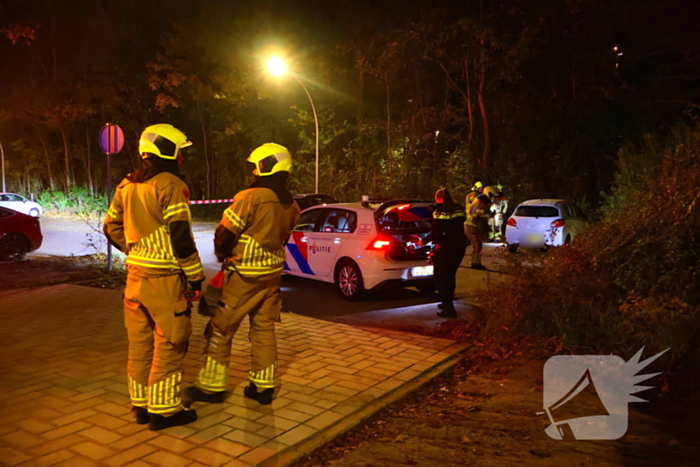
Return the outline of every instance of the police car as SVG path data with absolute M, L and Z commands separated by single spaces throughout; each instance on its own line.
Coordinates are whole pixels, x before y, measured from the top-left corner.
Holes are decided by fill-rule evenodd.
M 430 232 L 432 213 L 429 203 L 416 200 L 392 200 L 384 202 L 337 203 L 312 207 L 302 212 L 286 246 L 287 253 L 284 268 L 286 273 L 295 276 L 333 283 L 342 297 L 352 301 L 360 300 L 367 290 L 377 289 L 391 284 L 417 287 L 424 292 L 433 291 L 433 266 L 428 263 L 429 246 L 418 246 L 420 240 Z

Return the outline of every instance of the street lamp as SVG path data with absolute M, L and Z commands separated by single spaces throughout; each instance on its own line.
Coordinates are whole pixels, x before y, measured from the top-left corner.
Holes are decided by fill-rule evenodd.
M 270 74 L 277 77 L 283 76 L 284 74 L 288 73 L 296 79 L 305 91 L 309 99 L 313 113 L 315 122 L 315 151 L 316 155 L 315 164 L 315 193 L 319 193 L 319 127 L 317 115 L 314 103 L 308 90 L 300 78 L 294 73 L 288 72 L 285 61 L 278 57 L 272 57 L 267 62 L 267 67 Z

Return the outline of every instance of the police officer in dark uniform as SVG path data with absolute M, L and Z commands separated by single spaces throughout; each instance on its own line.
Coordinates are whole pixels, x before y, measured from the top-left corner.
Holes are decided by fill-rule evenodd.
M 440 317 L 453 318 L 457 317 L 453 302 L 456 285 L 456 273 L 466 252 L 467 242 L 463 227 L 466 216 L 464 207 L 457 204 L 447 188 L 442 188 L 435 193 L 436 206 L 434 211 L 431 232 L 422 240 L 422 244 L 433 243 L 434 280 L 442 303 L 437 306 L 442 310 L 436 314 Z

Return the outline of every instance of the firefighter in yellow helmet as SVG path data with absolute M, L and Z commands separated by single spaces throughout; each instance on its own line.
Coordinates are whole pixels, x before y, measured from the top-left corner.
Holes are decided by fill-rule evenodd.
M 468 208 L 477 196 L 483 192 L 483 185 L 481 181 L 477 181 L 472 188 L 465 198 L 465 207 Z
M 465 223 L 465 230 L 472 246 L 471 267 L 474 269 L 486 269 L 481 262 L 481 253 L 483 246 L 481 234 L 486 228 L 489 217 L 489 208 L 492 201 L 496 194 L 496 190 L 492 187 L 485 187 L 483 192 L 476 197 L 467 208 L 467 219 Z
M 129 174 L 118 186 L 104 223 L 104 232 L 111 244 L 127 255 L 127 284 L 124 293 L 125 322 L 129 341 L 128 364 L 128 386 L 137 423 L 147 424 L 152 431 L 196 421 L 196 411 L 185 409 L 180 398 L 180 384 L 183 372 L 183 362 L 191 332 L 191 312 L 200 306 L 201 284 L 204 279 L 203 269 L 191 231 L 191 218 L 188 205 L 189 191 L 179 172 L 179 165 L 183 162 L 182 149 L 191 145 L 184 133 L 169 124 L 160 124 L 147 127 L 140 137 L 139 146 L 142 162 L 140 168 Z
M 254 150 L 247 160 L 255 178 L 249 188 L 238 193 L 230 207 L 226 209 L 215 234 L 215 253 L 226 270 L 221 300 L 205 331 L 204 361 L 195 387 L 188 388 L 187 394 L 194 401 L 218 403 L 224 402 L 232 340 L 242 321 L 247 315 L 250 321 L 251 363 L 249 383 L 244 392 L 245 396 L 264 404 L 271 404 L 275 383 L 275 372 L 277 364 L 277 346 L 274 323 L 279 320 L 281 304 L 280 291 L 281 276 L 285 257 L 285 245 L 291 231 L 299 218 L 300 210 L 286 186 L 292 166 L 292 156 L 284 146 L 268 142 Z

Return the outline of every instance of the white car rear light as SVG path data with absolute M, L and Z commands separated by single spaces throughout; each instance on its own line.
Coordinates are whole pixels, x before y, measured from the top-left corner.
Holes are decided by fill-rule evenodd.
M 551 223 L 551 229 L 563 227 L 565 224 L 565 220 L 563 219 L 557 219 Z

